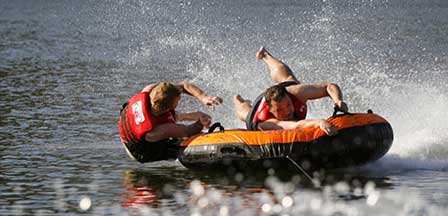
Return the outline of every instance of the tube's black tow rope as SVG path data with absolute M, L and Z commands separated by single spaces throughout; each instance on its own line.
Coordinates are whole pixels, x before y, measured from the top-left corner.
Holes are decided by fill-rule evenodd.
M 320 188 L 320 185 L 314 180 L 313 179 L 302 167 L 289 157 L 289 155 L 287 155 L 286 158 L 300 170 L 316 188 Z

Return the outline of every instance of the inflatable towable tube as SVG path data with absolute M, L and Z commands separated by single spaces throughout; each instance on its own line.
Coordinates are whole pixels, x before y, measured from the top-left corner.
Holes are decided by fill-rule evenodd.
M 181 144 L 184 149 L 179 152 L 178 159 L 183 165 L 191 169 L 204 169 L 230 167 L 234 167 L 238 169 L 269 168 L 282 167 L 287 164 L 291 164 L 291 159 L 306 169 L 338 168 L 361 165 L 381 158 L 391 147 L 393 140 L 393 131 L 391 126 L 385 119 L 369 110 L 367 114 L 356 113 L 356 114 L 347 113 L 336 115 L 336 112 L 327 120 L 338 128 L 338 134 L 334 136 L 328 136 L 318 128 L 309 128 L 290 130 L 253 131 L 243 130 L 227 130 L 194 136 L 186 140 Z

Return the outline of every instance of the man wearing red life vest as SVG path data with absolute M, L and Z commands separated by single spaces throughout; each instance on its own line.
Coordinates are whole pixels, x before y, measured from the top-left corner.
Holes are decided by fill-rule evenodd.
M 123 105 L 118 125 L 121 139 L 129 156 L 134 159 L 142 163 L 153 161 L 171 159 L 176 158 L 178 146 L 178 138 L 188 137 L 200 133 L 203 128 L 209 128 L 211 121 L 211 117 L 203 112 L 180 113 L 175 111 L 182 93 L 194 96 L 202 103 L 207 106 L 212 106 L 222 104 L 222 99 L 218 97 L 209 96 L 193 84 L 187 82 L 177 83 L 171 83 L 163 82 L 156 84 L 151 84 L 147 86 L 140 92 L 131 97 L 129 101 Z M 195 121 L 195 123 L 188 125 L 178 124 L 177 121 Z
M 342 111 L 348 112 L 348 108 L 343 99 L 340 88 L 335 83 L 302 84 L 297 80 L 288 66 L 271 55 L 263 46 L 256 54 L 256 58 L 265 62 L 269 69 L 271 78 L 278 84 L 269 88 L 255 100 L 253 106 L 239 95 L 234 97 L 234 102 L 236 111 L 238 118 L 246 122 L 248 130 L 268 130 L 291 129 L 310 127 L 318 127 L 324 131 L 327 135 L 335 135 L 337 131 L 336 127 L 324 119 L 305 119 L 307 111 L 306 101 L 326 97 L 333 99 L 335 105 Z

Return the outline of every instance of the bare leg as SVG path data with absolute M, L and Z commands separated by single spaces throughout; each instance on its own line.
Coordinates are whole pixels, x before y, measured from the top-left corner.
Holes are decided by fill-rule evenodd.
M 243 99 L 240 95 L 236 95 L 235 97 L 234 95 L 234 102 L 236 113 L 237 116 L 240 120 L 245 121 L 247 116 L 251 109 L 251 103 Z
M 279 83 L 287 81 L 294 81 L 299 82 L 294 75 L 290 68 L 284 63 L 274 57 L 263 47 L 262 47 L 257 51 L 256 55 L 256 59 L 261 60 L 263 60 L 267 65 L 269 69 L 271 78 L 277 83 Z

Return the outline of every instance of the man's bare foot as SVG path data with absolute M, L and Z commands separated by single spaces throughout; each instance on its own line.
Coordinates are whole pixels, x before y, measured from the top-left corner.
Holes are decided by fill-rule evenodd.
M 257 51 L 256 55 L 256 59 L 259 60 L 263 59 L 264 58 L 268 55 L 270 56 L 271 55 L 263 46 Z
M 236 95 L 235 97 L 234 95 L 234 103 L 235 105 L 239 105 L 243 103 L 247 103 L 249 104 L 253 103 L 249 100 L 246 100 L 241 97 L 240 95 Z
M 250 101 L 249 103 L 248 101 L 243 99 L 240 95 L 237 95 L 233 97 L 235 108 L 237 117 L 241 120 L 244 121 L 248 113 L 251 109 Z
M 239 104 L 244 103 L 244 99 L 239 95 L 235 95 L 233 99 L 234 99 L 234 104 L 237 105 L 241 105 Z

